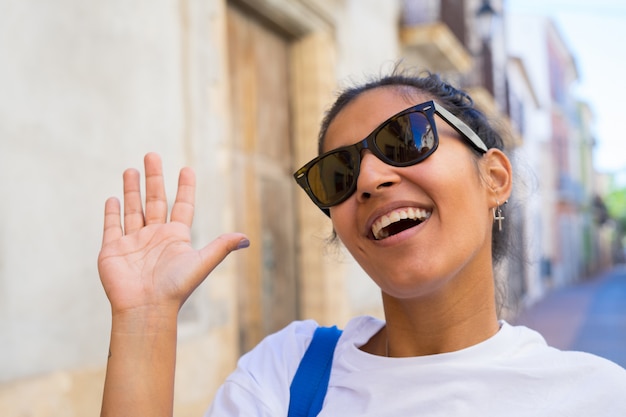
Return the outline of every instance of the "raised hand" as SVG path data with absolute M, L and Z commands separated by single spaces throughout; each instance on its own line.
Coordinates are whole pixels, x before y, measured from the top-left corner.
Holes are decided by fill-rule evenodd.
M 112 307 L 111 337 L 101 413 L 102 417 L 138 416 L 171 417 L 173 410 L 174 376 L 176 359 L 177 319 L 179 309 L 190 294 L 203 280 L 231 251 L 247 246 L 249 242 L 244 235 L 235 233 L 222 235 L 200 250 L 196 250 L 191 246 L 190 233 L 194 210 L 195 176 L 189 168 L 181 169 L 176 197 L 169 220 L 160 156 L 152 153 L 145 156 L 146 191 L 145 210 L 142 203 L 139 172 L 131 169 L 124 172 L 124 212 L 123 227 L 119 200 L 112 198 L 106 201 L 103 241 L 98 263 L 100 277 Z
M 157 154 L 151 153 L 145 156 L 146 195 L 144 211 L 140 189 L 140 173 L 133 169 L 126 170 L 123 175 L 124 189 L 124 205 L 123 228 L 119 201 L 113 197 L 106 201 L 103 240 L 98 262 L 101 280 L 111 304 L 114 315 L 138 308 L 170 308 L 178 310 L 190 294 L 217 265 L 232 251 L 248 245 L 248 241 L 244 235 L 236 233 L 222 235 L 201 250 L 195 250 L 190 243 L 190 229 L 194 213 L 195 175 L 189 167 L 180 171 L 177 194 L 168 223 L 168 209 L 162 172 L 161 159 Z

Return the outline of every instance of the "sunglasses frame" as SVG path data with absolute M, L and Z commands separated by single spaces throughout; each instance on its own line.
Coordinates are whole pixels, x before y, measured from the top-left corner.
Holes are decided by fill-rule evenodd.
M 482 154 L 489 150 L 483 141 L 468 125 L 442 106 L 431 100 L 408 108 L 392 116 L 383 122 L 365 138 L 354 144 L 334 149 L 318 156 L 307 163 L 293 174 L 296 181 L 309 197 L 326 215 L 330 216 L 329 208 L 339 204 L 348 199 L 355 192 L 357 180 L 353 184 L 342 198 L 332 204 L 322 204 L 312 192 L 308 179 L 308 170 L 318 162 L 329 155 L 337 152 L 348 151 L 356 160 L 354 176 L 358 178 L 363 149 L 368 149 L 379 159 L 389 165 L 399 167 L 406 167 L 418 164 L 426 159 L 438 148 L 439 140 L 434 115 L 438 115 L 450 126 L 461 135 L 472 148 Z M 379 150 L 375 142 L 377 134 L 392 121 L 399 117 L 412 113 L 421 113 L 425 115 L 435 137 L 435 145 L 420 160 L 400 163 L 389 159 Z

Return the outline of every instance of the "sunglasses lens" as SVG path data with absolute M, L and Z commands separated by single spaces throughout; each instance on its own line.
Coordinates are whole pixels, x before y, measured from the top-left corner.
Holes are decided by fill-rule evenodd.
M 376 134 L 373 140 L 376 148 L 375 154 L 386 163 L 395 166 L 407 166 L 419 163 L 431 154 L 436 147 L 436 136 L 426 115 L 418 110 L 389 119 Z M 327 154 L 307 169 L 307 180 L 310 191 L 321 206 L 329 207 L 340 202 L 354 190 L 360 157 L 356 148 L 348 148 Z
M 431 153 L 435 146 L 435 136 L 431 126 L 426 116 L 420 112 L 414 112 L 399 116 L 389 121 L 377 134 L 375 138 L 375 143 L 377 147 L 387 160 L 386 162 L 395 165 L 411 165 L 422 161 Z
M 322 205 L 330 206 L 335 204 L 348 194 L 353 186 L 356 179 L 355 174 L 355 161 L 350 151 L 342 150 L 327 155 L 310 168 L 307 175 L 310 188 L 312 192 Z

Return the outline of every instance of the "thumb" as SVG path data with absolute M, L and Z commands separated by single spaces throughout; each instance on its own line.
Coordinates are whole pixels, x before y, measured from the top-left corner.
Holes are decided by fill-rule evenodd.
M 250 242 L 246 235 L 239 233 L 228 233 L 221 235 L 200 250 L 200 254 L 202 258 L 204 266 L 209 273 L 232 252 L 240 249 L 247 248 L 250 244 Z

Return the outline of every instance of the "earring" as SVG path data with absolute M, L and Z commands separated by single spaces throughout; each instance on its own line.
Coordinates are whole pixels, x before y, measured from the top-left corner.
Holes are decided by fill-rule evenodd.
M 497 207 L 492 208 L 494 221 L 498 221 L 498 227 L 499 231 L 502 231 L 502 220 L 505 220 L 504 216 L 502 216 L 502 212 L 501 207 L 498 200 L 496 200 Z

